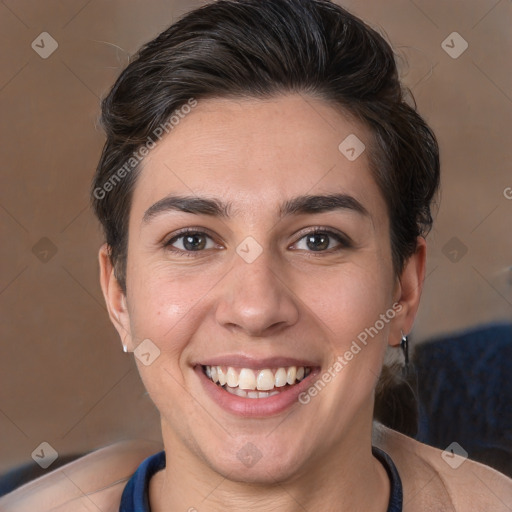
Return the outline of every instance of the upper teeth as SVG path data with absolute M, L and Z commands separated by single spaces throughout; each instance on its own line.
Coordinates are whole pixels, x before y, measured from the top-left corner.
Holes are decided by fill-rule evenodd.
M 284 367 L 273 369 L 268 369 L 254 370 L 247 368 L 239 368 L 219 366 L 205 366 L 206 375 L 214 382 L 218 383 L 222 386 L 226 385 L 232 388 L 238 387 L 245 390 L 255 390 L 266 391 L 285 386 L 287 384 L 291 385 L 305 378 L 310 372 L 312 368 L 299 366 Z

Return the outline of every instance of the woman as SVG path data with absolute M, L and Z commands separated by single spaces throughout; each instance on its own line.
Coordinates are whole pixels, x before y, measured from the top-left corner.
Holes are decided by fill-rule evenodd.
M 7 511 L 38 504 L 37 510 L 203 511 L 234 510 L 438 511 L 511 510 L 512 481 L 492 469 L 424 445 L 375 421 L 375 410 L 406 432 L 414 429 L 414 417 L 401 422 L 402 411 L 387 409 L 386 387 L 401 376 L 387 362 L 386 352 L 399 353 L 412 327 L 425 274 L 426 235 L 432 223 L 431 204 L 439 183 L 438 145 L 429 127 L 404 99 L 391 49 L 380 35 L 338 6 L 326 0 L 220 0 L 188 14 L 143 48 L 118 79 L 102 106 L 107 139 L 93 184 L 93 207 L 105 230 L 106 241 L 99 254 L 102 287 L 110 315 L 126 351 L 133 352 L 145 387 L 160 413 L 164 451 L 140 444 L 112 447 L 94 453 L 13 493 Z

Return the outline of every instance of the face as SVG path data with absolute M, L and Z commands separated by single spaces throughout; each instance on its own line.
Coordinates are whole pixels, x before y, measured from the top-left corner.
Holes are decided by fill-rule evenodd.
M 242 481 L 269 481 L 293 478 L 319 467 L 328 470 L 330 455 L 344 448 L 346 455 L 371 431 L 373 396 L 387 343 L 398 344 L 400 330 L 409 328 L 416 299 L 405 296 L 403 283 L 393 274 L 388 217 L 385 202 L 369 171 L 369 132 L 324 102 L 298 94 L 267 100 L 202 100 L 147 156 L 135 187 L 129 222 L 126 299 L 106 283 L 113 278 L 105 259 L 103 284 L 111 314 L 120 333 L 132 350 L 143 342 L 146 364 L 136 358 L 143 382 L 161 414 L 164 442 L 168 452 L 181 455 L 181 464 L 206 472 L 212 471 Z M 357 159 L 350 159 L 337 147 L 351 134 L 367 146 Z

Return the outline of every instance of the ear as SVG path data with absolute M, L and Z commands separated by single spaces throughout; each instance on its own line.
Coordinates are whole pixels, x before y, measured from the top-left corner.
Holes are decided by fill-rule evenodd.
M 129 314 L 127 308 L 126 297 L 122 290 L 114 273 L 114 268 L 111 261 L 109 247 L 106 243 L 101 246 L 99 253 L 100 277 L 100 282 L 110 319 L 114 325 L 121 339 L 124 351 L 133 351 Z
M 402 337 L 402 331 L 405 336 L 411 331 L 419 305 L 426 269 L 426 240 L 422 237 L 418 237 L 416 251 L 405 263 L 403 270 L 397 281 L 394 294 L 395 300 L 401 307 L 397 312 L 390 330 L 389 344 L 393 346 L 399 345 Z

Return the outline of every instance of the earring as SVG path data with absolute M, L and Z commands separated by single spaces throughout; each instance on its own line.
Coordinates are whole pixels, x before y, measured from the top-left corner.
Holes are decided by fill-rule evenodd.
M 404 356 L 405 360 L 405 364 L 408 365 L 409 363 L 409 353 L 408 355 L 409 349 L 409 345 L 407 336 L 401 331 L 402 337 L 400 345 L 402 349 Z
M 127 353 L 128 351 L 129 353 L 129 346 L 131 346 L 131 338 L 129 333 L 127 332 L 126 332 L 122 341 L 123 352 Z

